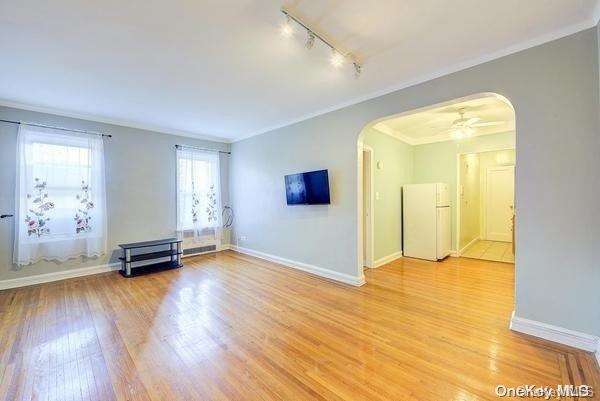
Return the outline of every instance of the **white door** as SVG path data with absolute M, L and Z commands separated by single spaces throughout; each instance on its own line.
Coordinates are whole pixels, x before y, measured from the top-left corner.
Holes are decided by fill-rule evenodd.
M 514 208 L 514 166 L 500 166 L 498 167 L 491 167 L 486 170 L 486 238 L 489 240 L 512 242 L 512 219 Z

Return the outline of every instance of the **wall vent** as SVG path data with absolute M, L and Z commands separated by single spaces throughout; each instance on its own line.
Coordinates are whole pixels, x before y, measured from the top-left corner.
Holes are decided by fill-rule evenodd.
M 191 248 L 184 249 L 183 252 L 183 256 L 189 256 L 199 254 L 216 251 L 217 249 L 216 245 L 206 245 L 208 246 L 203 246 Z

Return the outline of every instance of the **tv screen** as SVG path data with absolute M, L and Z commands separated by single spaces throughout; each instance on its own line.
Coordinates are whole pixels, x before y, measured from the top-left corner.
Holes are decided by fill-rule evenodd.
M 285 176 L 286 195 L 288 205 L 297 205 L 330 204 L 330 199 L 328 175 L 328 170 L 315 171 L 288 175 Z

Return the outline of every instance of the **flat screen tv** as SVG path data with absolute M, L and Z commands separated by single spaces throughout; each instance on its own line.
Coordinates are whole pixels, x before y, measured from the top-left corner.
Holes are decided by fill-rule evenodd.
M 307 172 L 297 174 L 285 175 L 286 196 L 288 205 L 307 205 L 330 204 L 329 182 L 328 177 L 328 170 L 321 170 L 317 171 Z

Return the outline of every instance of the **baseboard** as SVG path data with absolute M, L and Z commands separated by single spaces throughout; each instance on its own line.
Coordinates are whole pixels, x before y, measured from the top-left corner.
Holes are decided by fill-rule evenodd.
M 510 325 L 510 329 L 514 331 L 530 335 L 583 350 L 595 353 L 600 365 L 600 337 L 595 336 L 548 324 L 516 316 L 513 310 Z
M 481 237 L 479 236 L 470 241 L 470 242 L 457 252 L 457 256 L 458 256 L 462 255 L 465 251 L 475 243 L 481 239 Z
M 360 286 L 365 284 L 365 277 L 353 276 L 333 271 L 332 270 L 288 259 L 258 251 L 246 248 L 240 247 L 236 245 L 230 245 L 230 249 L 240 253 L 255 257 L 279 264 L 319 276 L 355 286 Z
M 398 251 L 379 259 L 374 261 L 372 267 L 373 268 L 377 268 L 393 261 L 403 256 L 403 255 L 402 251 Z
M 0 281 L 0 290 L 22 287 L 32 285 L 45 283 L 63 280 L 73 278 L 91 275 L 113 271 L 120 269 L 120 263 L 112 263 L 110 264 L 106 264 L 88 267 L 73 269 L 57 272 L 48 273 Z

